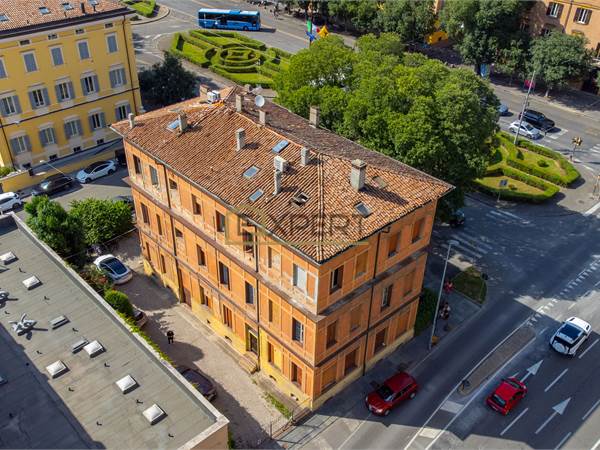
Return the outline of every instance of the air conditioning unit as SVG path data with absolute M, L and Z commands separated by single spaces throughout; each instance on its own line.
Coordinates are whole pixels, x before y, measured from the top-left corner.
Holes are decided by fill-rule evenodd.
M 282 173 L 283 173 L 287 170 L 288 164 L 288 163 L 285 159 L 280 156 L 275 156 L 274 159 L 274 168 Z
M 220 99 L 220 92 L 218 91 L 209 91 L 207 94 L 207 99 L 208 103 L 214 103 L 219 101 Z

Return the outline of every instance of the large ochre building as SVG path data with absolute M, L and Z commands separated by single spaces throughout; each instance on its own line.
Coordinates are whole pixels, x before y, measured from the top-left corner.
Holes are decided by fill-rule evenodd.
M 15 191 L 31 185 L 58 169 L 65 172 L 74 170 L 96 160 L 114 156 L 116 147 L 120 146 L 120 139 L 108 128 L 108 124 L 124 119 L 131 112 L 140 112 L 141 106 L 130 20 L 131 11 L 115 0 L 0 0 L 0 153 L 0 166 L 14 168 L 13 172 L 0 180 L 3 191 Z
M 203 92 L 200 97 L 112 125 L 123 138 L 146 269 L 174 291 L 195 314 L 240 353 L 240 363 L 249 370 L 261 370 L 276 382 L 279 388 L 303 407 L 317 407 L 402 343 L 412 338 L 437 202 L 452 186 L 319 127 L 317 109 L 312 109 L 310 122 L 271 102 L 257 109 L 254 96 L 237 87 L 220 91 L 220 102 Z

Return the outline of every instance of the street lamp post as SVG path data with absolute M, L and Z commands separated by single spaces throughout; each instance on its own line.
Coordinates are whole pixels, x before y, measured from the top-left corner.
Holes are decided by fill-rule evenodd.
M 529 98 L 532 87 L 534 85 L 535 81 L 535 73 L 536 73 L 535 69 L 534 69 L 531 80 L 529 84 L 526 96 L 521 112 L 519 120 L 519 124 L 515 137 L 514 142 L 515 146 L 517 143 L 521 127 L 525 110 L 529 102 Z
M 448 242 L 448 248 L 446 257 L 442 276 L 435 309 L 433 322 L 432 329 L 428 345 L 428 349 L 431 350 L 435 331 L 438 314 L 439 306 L 440 302 L 447 269 L 448 261 L 450 256 L 450 252 L 453 245 L 459 245 L 459 241 L 450 239 Z
M 54 169 L 63 175 L 68 176 L 58 168 L 49 162 L 49 160 L 40 159 L 39 162 L 39 164 L 44 164 Z

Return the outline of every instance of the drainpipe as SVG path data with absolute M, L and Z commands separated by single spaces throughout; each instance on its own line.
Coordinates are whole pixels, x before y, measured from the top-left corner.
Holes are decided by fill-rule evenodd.
M 257 359 L 258 361 L 257 366 L 257 370 L 260 371 L 261 369 L 261 361 L 260 357 L 261 353 L 260 322 L 260 295 L 259 282 L 257 278 L 256 299 L 256 312 L 257 334 L 258 344 L 257 348 L 258 352 Z M 255 254 L 255 271 L 258 275 L 259 271 L 259 253 L 258 251 L 260 246 L 258 243 L 258 233 L 254 232 L 253 235 Z M 256 226 L 255 229 L 256 232 Z
M 178 263 L 175 233 L 175 229 L 172 215 L 169 213 L 169 219 L 171 234 L 173 245 L 173 253 L 175 257 L 175 268 L 176 272 L 179 295 L 179 301 L 181 304 L 181 300 L 183 297 L 183 291 L 182 280 L 180 274 L 179 265 Z M 171 201 L 168 186 L 168 179 L 165 165 L 162 165 L 165 182 L 165 189 L 168 208 L 171 212 Z
M 368 347 L 368 341 L 370 324 L 375 284 L 372 285 L 371 292 L 368 314 L 368 319 L 366 333 L 365 346 L 363 358 L 362 376 L 364 376 L 366 372 L 366 359 Z M 377 243 L 372 279 L 374 279 L 377 273 L 378 259 L 381 235 L 384 231 L 381 231 L 378 236 Z
M 131 89 L 133 99 L 134 111 L 136 115 L 141 112 L 138 108 L 136 101 L 135 94 L 135 89 L 133 75 L 132 77 L 131 62 L 129 52 L 128 40 L 127 37 L 125 24 L 127 19 L 126 16 L 123 16 L 122 29 L 125 42 L 125 46 L 129 75 L 132 88 Z

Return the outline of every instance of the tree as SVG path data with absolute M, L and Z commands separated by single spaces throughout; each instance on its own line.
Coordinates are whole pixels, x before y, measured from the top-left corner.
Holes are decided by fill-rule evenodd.
M 89 198 L 84 200 L 72 202 L 69 214 L 81 223 L 85 239 L 87 245 L 97 244 L 106 242 L 132 229 L 133 228 L 131 210 L 129 206 L 123 202 L 115 202 L 110 200 Z
M 184 68 L 178 58 L 168 53 L 165 53 L 165 60 L 161 63 L 156 63 L 149 69 L 142 70 L 139 74 L 140 89 L 143 99 L 151 108 L 164 106 L 179 102 L 190 98 L 195 95 L 195 90 L 196 80 L 195 75 Z
M 531 7 L 530 2 L 523 2 L 519 0 L 447 0 L 441 12 L 441 16 L 443 28 L 448 32 L 450 38 L 457 42 L 457 47 L 465 61 L 475 65 L 475 71 L 479 74 L 482 64 L 490 64 L 497 61 L 502 49 L 509 48 L 511 41 L 520 35 L 521 20 L 527 8 Z
M 81 265 L 85 258 L 85 242 L 82 225 L 79 219 L 68 214 L 58 202 L 49 200 L 47 196 L 37 196 L 25 204 L 25 210 L 28 214 L 26 221 L 27 225 L 31 228 L 38 238 L 44 242 L 61 256 L 76 265 Z
M 127 295 L 119 291 L 113 290 L 107 290 L 104 297 L 107 303 L 114 309 L 129 317 L 133 317 L 133 308 L 131 304 Z
M 394 32 L 398 34 L 403 43 L 423 42 L 426 36 L 434 31 L 435 17 L 433 0 L 388 0 L 382 6 L 377 15 L 377 29 L 387 32 Z
M 528 39 L 524 38 L 524 39 L 513 40 L 509 46 L 509 47 L 501 50 L 499 55 L 498 62 L 496 65 L 496 70 L 510 76 L 509 84 L 512 84 L 513 76 L 522 77 L 526 75 L 529 56 L 529 44 Z
M 581 77 L 591 70 L 592 56 L 586 48 L 586 40 L 582 36 L 566 34 L 559 31 L 554 31 L 547 36 L 534 39 L 531 50 L 531 62 L 537 76 L 543 80 L 547 88 L 545 96 L 548 96 L 551 89 L 564 87 L 569 80 Z

